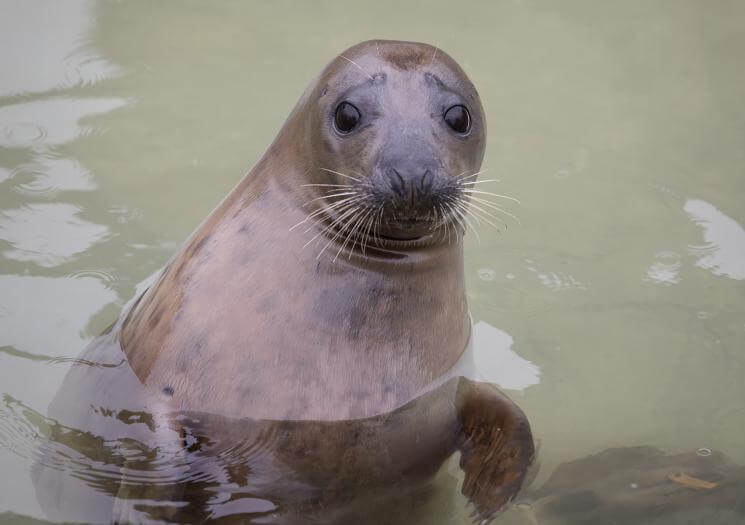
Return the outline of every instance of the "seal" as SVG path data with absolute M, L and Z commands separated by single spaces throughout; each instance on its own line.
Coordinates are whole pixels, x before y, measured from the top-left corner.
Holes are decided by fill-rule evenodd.
M 463 236 L 473 207 L 498 206 L 480 198 L 476 185 L 485 147 L 486 121 L 478 93 L 456 61 L 428 44 L 377 40 L 358 44 L 335 58 L 306 90 L 265 155 L 198 228 L 147 289 L 85 356 L 86 361 L 120 363 L 126 378 L 100 379 L 109 369 L 74 366 L 67 379 L 68 391 L 59 395 L 59 413 L 92 396 L 99 406 L 142 412 L 151 423 L 136 439 L 151 452 L 173 447 L 186 457 L 198 454 L 199 471 L 229 487 L 254 487 L 248 492 L 270 502 L 280 524 L 313 517 L 320 522 L 366 522 L 371 516 L 354 502 L 375 501 L 374 523 L 396 523 L 401 514 L 380 516 L 381 502 L 396 499 L 409 509 L 447 458 L 459 450 L 465 477 L 462 489 L 482 519 L 492 518 L 519 489 L 534 453 L 529 424 L 521 410 L 493 386 L 447 375 L 464 353 L 470 330 L 463 271 Z M 119 520 L 142 521 L 142 510 L 121 502 L 179 499 L 190 490 L 157 495 L 152 485 L 121 484 L 108 492 L 117 493 Z M 208 499 L 191 497 L 178 513 L 182 522 L 204 517 Z M 96 426 L 90 418 L 69 420 L 78 428 Z M 234 502 L 232 515 L 255 515 Z M 256 460 L 258 451 L 270 451 L 274 461 Z M 122 472 L 137 470 L 130 460 Z

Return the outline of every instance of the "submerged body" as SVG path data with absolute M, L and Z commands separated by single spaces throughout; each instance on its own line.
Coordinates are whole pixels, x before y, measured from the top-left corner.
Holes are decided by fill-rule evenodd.
M 408 510 L 422 507 L 432 477 L 448 457 L 459 450 L 465 475 L 462 491 L 475 504 L 480 518 L 492 517 L 518 490 L 534 454 L 529 426 L 522 412 L 493 386 L 446 376 L 465 349 L 470 329 L 464 289 L 462 235 L 485 144 L 485 118 L 476 91 L 452 58 L 426 44 L 373 41 L 354 46 L 329 64 L 306 91 L 265 156 L 197 230 L 152 284 L 124 313 L 113 329 L 89 347 L 83 358 L 112 367 L 74 366 L 50 411 L 62 424 L 100 436 L 109 444 L 126 438 L 142 447 L 134 460 L 124 455 L 114 461 L 122 478 L 100 486 L 115 497 L 113 510 L 102 500 L 100 513 L 113 512 L 115 521 L 165 519 L 187 522 L 209 518 L 258 519 L 257 523 L 325 522 L 412 523 Z M 140 483 L 126 480 L 135 473 L 163 473 L 163 465 L 182 465 L 178 483 Z M 73 498 L 58 498 L 50 511 L 67 518 L 63 509 Z M 81 410 L 81 400 L 97 399 L 94 411 Z M 219 508 L 211 492 L 232 495 Z M 39 486 L 51 482 L 41 466 Z M 123 412 L 140 414 L 135 419 L 119 417 Z M 156 501 L 185 503 L 158 506 Z

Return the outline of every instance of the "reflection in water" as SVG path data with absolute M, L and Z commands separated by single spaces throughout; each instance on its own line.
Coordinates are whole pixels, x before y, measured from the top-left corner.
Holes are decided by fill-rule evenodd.
M 601 453 L 560 465 L 542 487 L 525 499 L 531 501 L 530 509 L 534 522 L 547 525 L 584 525 L 608 523 L 650 525 L 659 524 L 703 523 L 724 525 L 745 522 L 745 504 L 741 497 L 745 489 L 745 467 L 736 465 L 721 453 L 708 450 L 703 454 L 699 451 L 670 455 L 651 447 L 611 448 Z
M 35 355 L 51 355 L 59 358 L 58 352 L 67 352 L 69 356 L 74 356 L 87 340 L 81 333 L 91 317 L 107 305 L 117 300 L 117 294 L 96 278 L 87 275 L 76 279 L 29 276 L 0 275 L 0 346 L 11 346 L 22 352 Z M 39 330 L 39 324 L 48 320 L 55 320 L 55 330 Z M 11 378 L 3 378 L 3 392 L 15 391 L 8 389 Z
M 513 338 L 506 332 L 490 325 L 484 321 L 479 321 L 472 327 L 472 341 L 475 367 L 474 374 L 483 380 L 497 385 L 501 388 L 509 390 L 522 390 L 540 382 L 540 371 L 539 367 L 520 356 L 512 348 Z
M 56 520 L 146 522 L 161 520 L 189 523 L 224 517 L 248 523 L 433 523 L 433 515 L 449 524 L 456 480 L 439 467 L 457 449 L 465 475 L 462 490 L 483 517 L 494 513 L 510 499 L 521 484 L 533 455 L 532 437 L 519 410 L 490 385 L 455 377 L 394 411 L 369 418 L 340 421 L 283 421 L 229 417 L 213 414 L 173 410 L 167 402 L 148 400 L 127 362 L 111 363 L 110 358 L 120 354 L 111 334 L 95 341 L 82 357 L 108 366 L 92 367 L 81 362 L 74 366 L 50 410 L 56 418 L 46 418 L 7 394 L 0 405 L 0 444 L 23 458 L 34 460 L 33 478 L 42 508 Z M 91 388 L 100 389 L 94 397 Z
M 86 45 L 89 38 L 88 34 L 94 18 L 91 13 L 92 2 L 88 0 L 75 0 L 64 2 L 30 2 L 23 0 L 6 0 L 0 6 L 0 45 L 5 51 L 0 54 L 0 96 L 39 92 L 88 84 L 117 74 L 118 68 L 96 53 L 89 50 Z
M 59 191 L 91 191 L 96 189 L 96 185 L 91 174 L 76 160 L 48 155 L 40 155 L 34 162 L 24 165 L 15 170 L 14 178 L 19 179 L 25 176 L 32 179 L 28 181 L 19 183 L 16 187 L 17 191 L 34 196 L 52 196 Z
M 79 121 L 84 117 L 108 112 L 127 105 L 128 101 L 121 98 L 112 97 L 108 98 L 54 98 L 16 104 L 0 107 L 0 147 L 13 148 L 23 147 L 56 146 L 70 142 L 93 131 L 90 127 L 82 125 Z
M 16 211 L 31 202 L 61 199 L 84 209 L 78 216 L 117 233 L 54 268 L 0 258 L 0 273 L 30 273 L 0 276 L 0 394 L 9 393 L 1 417 L 37 419 L 15 399 L 43 414 L 67 366 L 55 363 L 78 354 L 96 312 L 116 299 L 110 285 L 129 296 L 125 283 L 134 283 L 161 266 L 179 239 L 261 151 L 313 72 L 333 50 L 365 37 L 410 35 L 452 50 L 478 79 L 491 114 L 487 166 L 525 199 L 524 224 L 496 240 L 468 246 L 467 272 L 474 277 L 472 306 L 477 316 L 510 332 L 490 343 L 528 353 L 541 370 L 541 384 L 527 389 L 523 399 L 543 437 L 543 474 L 548 475 L 556 463 L 622 444 L 652 443 L 670 450 L 723 449 L 743 464 L 743 312 L 741 232 L 717 208 L 744 225 L 741 209 L 744 69 L 740 67 L 745 9 L 743 2 L 603 3 L 580 0 L 553 4 L 536 2 L 485 2 L 456 13 L 449 2 L 428 2 L 426 25 L 419 6 L 396 6 L 397 17 L 382 16 L 378 2 L 329 2 L 323 9 L 285 10 L 282 24 L 266 24 L 284 8 L 270 3 L 223 3 L 218 10 L 177 2 L 37 2 L 6 0 L 0 3 L 0 98 L 0 151 L 0 207 Z M 619 522 L 625 508 L 653 502 L 634 498 L 640 485 L 612 488 L 608 481 L 622 468 L 610 453 L 584 464 L 591 475 L 607 460 L 610 474 L 556 489 L 561 505 L 539 513 L 546 523 L 606 523 Z M 718 507 L 690 508 L 674 514 L 682 493 L 696 502 L 719 495 L 723 480 L 677 467 L 689 476 L 720 482 L 719 488 L 705 492 L 659 480 L 674 496 L 661 491 L 647 513 L 676 524 L 745 523 L 735 504 L 722 497 Z M 0 447 L 0 522 L 13 520 L 5 511 L 42 517 L 30 486 L 28 461 Z M 708 204 L 686 206 L 702 238 L 716 230 L 732 232 L 688 256 L 684 245 L 704 243 L 684 238 L 678 219 L 680 195 L 707 195 Z M 213 517 L 245 510 L 267 512 L 272 502 L 232 499 L 230 490 L 211 492 Z M 86 98 L 143 102 L 87 121 L 81 112 L 55 123 L 65 106 L 99 108 Z M 62 498 L 76 491 L 93 509 L 99 501 L 96 490 L 67 470 Z M 70 159 L 52 178 L 40 172 L 57 168 L 37 161 L 53 153 Z M 524 268 L 525 256 L 540 260 L 544 281 Z M 84 170 L 98 188 L 87 194 L 53 193 L 85 187 Z M 329 33 L 328 21 L 354 11 L 358 16 Z M 13 436 L 26 441 L 46 434 L 34 426 Z M 650 465 L 620 451 L 621 459 L 643 472 Z M 593 496 L 611 505 L 606 514 L 590 509 Z M 569 274 L 590 287 L 575 294 Z M 534 506 L 539 511 L 549 499 L 548 485 Z M 650 182 L 661 190 L 664 199 L 647 195 Z M 689 260 L 707 269 L 690 277 Z M 88 125 L 112 132 L 91 138 Z M 573 349 L 560 355 L 540 351 L 558 347 Z M 140 227 L 163 235 L 144 240 Z M 96 439 L 79 431 L 69 431 L 83 442 Z M 128 75 L 91 86 L 121 70 Z M 147 426 L 108 418 L 127 428 Z M 690 323 L 698 310 L 705 323 Z M 116 445 L 116 453 L 129 454 L 127 446 Z
M 534 273 L 542 284 L 553 291 L 575 290 L 588 291 L 588 285 L 580 281 L 573 276 L 564 272 L 544 271 L 539 270 L 536 262 L 526 258 L 526 268 L 530 271 Z
M 661 251 L 654 254 L 654 263 L 648 268 L 646 280 L 650 280 L 659 284 L 672 285 L 680 282 L 679 272 L 681 267 L 681 258 L 678 253 L 671 251 Z
M 110 234 L 107 226 L 91 223 L 78 217 L 79 210 L 75 205 L 60 203 L 37 203 L 29 204 L 22 208 L 0 211 L 0 238 L 11 245 L 12 249 L 3 251 L 3 257 L 20 261 L 31 261 L 43 267 L 53 267 L 70 260 L 73 256 L 89 249 L 93 244 L 106 238 Z
M 707 243 L 702 246 L 691 247 L 692 253 L 698 256 L 697 266 L 708 269 L 716 275 L 724 275 L 734 279 L 741 280 L 745 279 L 745 229 L 733 219 L 719 211 L 716 207 L 705 201 L 692 199 L 685 203 L 684 209 L 691 219 L 704 229 L 704 239 Z

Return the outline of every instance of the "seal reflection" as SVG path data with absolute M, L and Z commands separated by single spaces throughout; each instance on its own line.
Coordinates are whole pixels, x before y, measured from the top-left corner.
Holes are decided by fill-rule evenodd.
M 102 516 L 110 511 L 115 522 L 147 523 L 157 521 L 192 523 L 210 520 L 247 523 L 432 523 L 433 515 L 452 512 L 451 495 L 457 482 L 441 469 L 455 449 L 461 452 L 460 463 L 466 474 L 461 491 L 475 504 L 476 515 L 490 515 L 500 509 L 519 489 L 534 452 L 530 430 L 521 414 L 494 386 L 457 376 L 390 413 L 362 419 L 337 421 L 285 421 L 228 417 L 210 413 L 176 412 L 155 415 L 144 411 L 93 409 L 89 416 L 98 429 L 109 429 L 110 434 L 100 435 L 67 426 L 35 413 L 30 418 L 44 442 L 33 473 L 39 499 L 50 516 L 84 519 L 78 499 L 60 496 L 59 488 L 75 477 L 106 499 L 98 499 Z M 484 396 L 492 399 L 493 411 L 483 411 Z M 19 405 L 14 411 L 29 414 L 33 410 Z M 430 432 L 434 422 L 443 425 L 438 432 Z M 80 364 L 90 371 L 97 368 Z

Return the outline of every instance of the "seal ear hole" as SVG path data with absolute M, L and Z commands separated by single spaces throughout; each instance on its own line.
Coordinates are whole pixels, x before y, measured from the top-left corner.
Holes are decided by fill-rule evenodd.
M 454 105 L 447 109 L 444 114 L 443 117 L 445 121 L 452 130 L 460 134 L 465 134 L 469 132 L 471 128 L 471 116 L 466 107 L 462 105 Z
M 357 126 L 361 117 L 359 110 L 355 106 L 348 102 L 344 101 L 339 104 L 335 110 L 334 125 L 337 131 L 342 134 L 347 134 L 352 132 Z

